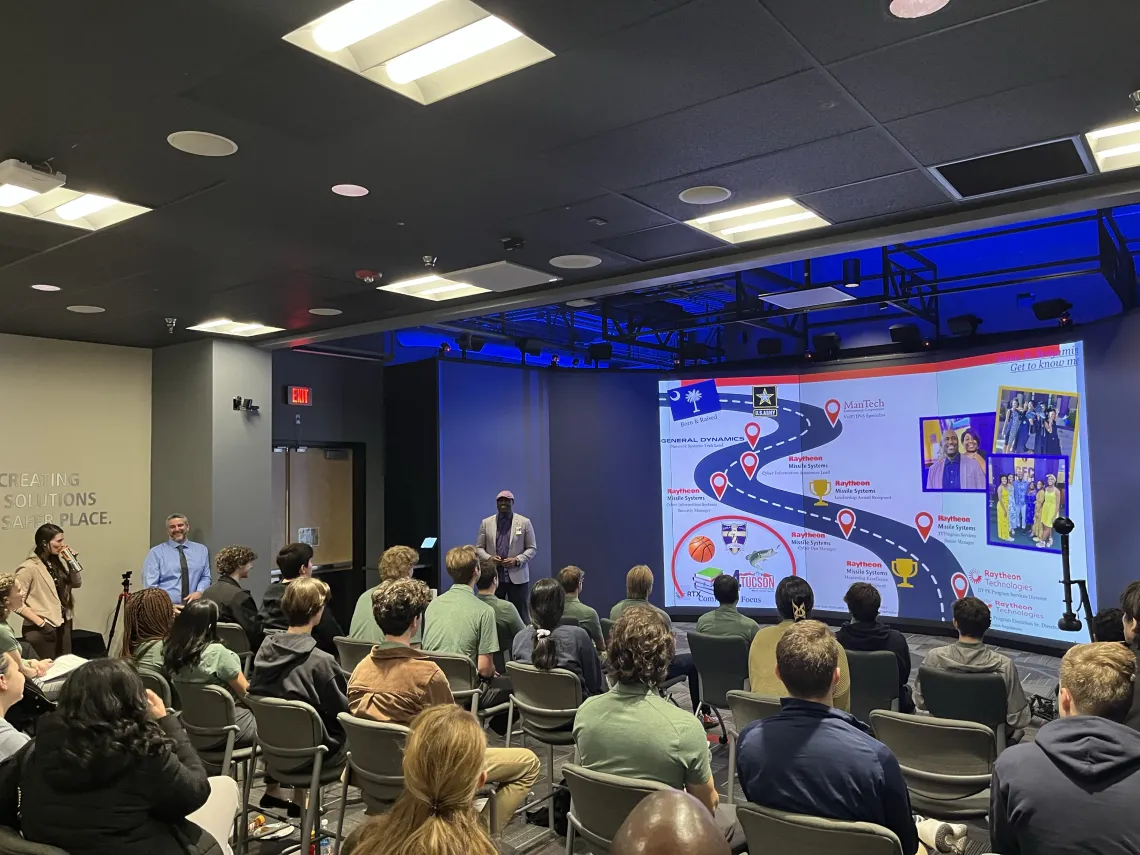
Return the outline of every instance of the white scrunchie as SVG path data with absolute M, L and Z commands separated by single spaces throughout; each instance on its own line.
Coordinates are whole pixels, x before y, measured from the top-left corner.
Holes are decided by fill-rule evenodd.
M 546 629 L 542 628 L 536 628 L 536 635 L 537 639 L 540 639 L 551 636 L 551 630 Z

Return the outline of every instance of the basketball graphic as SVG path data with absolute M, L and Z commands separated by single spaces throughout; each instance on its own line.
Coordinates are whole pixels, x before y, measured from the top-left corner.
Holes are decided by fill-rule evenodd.
M 702 535 L 698 535 L 690 540 L 688 547 L 688 551 L 693 560 L 699 563 L 704 563 L 710 561 L 715 552 L 715 547 L 713 541 L 709 538 Z

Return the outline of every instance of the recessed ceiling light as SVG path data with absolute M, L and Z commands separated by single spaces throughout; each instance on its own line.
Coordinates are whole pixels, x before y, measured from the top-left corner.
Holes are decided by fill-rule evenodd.
M 52 285 L 50 284 L 38 283 L 31 286 L 30 287 L 35 290 L 45 292 L 57 292 L 62 289 L 58 286 Z
M 585 269 L 597 266 L 602 263 L 602 259 L 595 256 L 579 254 L 572 254 L 554 257 L 549 260 L 551 266 L 563 269 Z
M 949 0 L 891 0 L 890 7 L 891 14 L 898 18 L 911 19 L 927 16 L 939 11 L 949 4 Z
M 255 322 L 237 322 L 223 318 L 205 322 L 186 328 L 193 331 L 201 331 L 241 337 L 251 337 L 269 333 L 283 331 L 283 328 L 274 327 Z
M 1101 172 L 1108 172 L 1140 165 L 1140 120 L 1094 130 L 1086 135 L 1086 139 Z
M 773 237 L 828 225 L 828 221 L 789 198 L 784 198 L 719 212 L 687 221 L 686 224 L 727 242 L 737 243 Z
M 368 195 L 370 191 L 366 188 L 360 185 L 352 184 L 338 184 L 331 187 L 332 192 L 338 195 L 346 197 L 362 197 Z
M 22 187 L 12 184 L 4 184 L 0 186 L 0 207 L 10 207 L 21 204 L 39 195 L 39 191 Z
M 427 105 L 553 57 L 553 53 L 522 34 L 519 30 L 469 0 L 354 0 L 282 37 L 286 41 L 409 98 Z
M 435 301 L 444 301 L 486 292 L 490 289 L 476 286 L 466 282 L 455 281 L 438 275 L 431 274 L 380 286 L 378 290 Z
M 715 204 L 727 200 L 733 194 L 726 188 L 714 185 L 705 185 L 686 189 L 681 192 L 678 197 L 681 201 L 689 204 L 702 205 Z
M 81 314 L 96 314 L 105 312 L 105 309 L 101 307 L 89 305 L 74 305 L 66 307 L 69 312 Z
M 308 310 L 310 314 L 318 316 L 336 316 L 342 314 L 342 310 L 331 308 L 313 308 Z
M 171 134 L 167 137 L 167 141 L 172 147 L 189 154 L 206 157 L 224 157 L 232 155 L 238 151 L 238 145 L 228 138 L 212 133 L 201 131 L 179 131 Z
M 110 207 L 118 203 L 116 199 L 95 194 L 84 194 L 78 198 L 59 206 L 55 212 L 62 220 L 69 221 L 81 219 Z
M 149 212 L 149 208 L 118 201 L 112 198 L 95 194 L 85 194 L 60 186 L 55 189 L 35 195 L 21 203 L 6 207 L 0 205 L 0 213 L 89 230 L 98 230 Z

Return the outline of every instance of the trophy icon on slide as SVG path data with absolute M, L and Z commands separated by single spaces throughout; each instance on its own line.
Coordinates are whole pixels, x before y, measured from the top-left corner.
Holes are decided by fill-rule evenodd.
M 818 498 L 814 506 L 825 506 L 828 504 L 822 498 L 832 493 L 832 485 L 830 481 L 826 479 L 815 479 L 809 482 L 809 491 Z
M 891 561 L 891 572 L 902 580 L 897 587 L 902 588 L 911 588 L 915 587 L 907 581 L 916 575 L 918 570 L 918 562 L 911 558 L 898 558 Z

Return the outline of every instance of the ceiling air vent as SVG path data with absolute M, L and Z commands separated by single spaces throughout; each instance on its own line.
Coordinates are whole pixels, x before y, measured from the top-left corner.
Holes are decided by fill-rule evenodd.
M 969 199 L 1041 186 L 1087 175 L 1093 172 L 1084 153 L 1075 137 L 1059 140 L 932 167 L 931 171 L 959 199 Z

